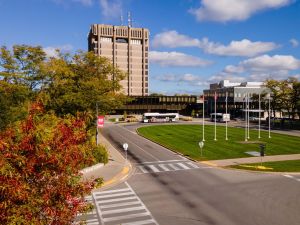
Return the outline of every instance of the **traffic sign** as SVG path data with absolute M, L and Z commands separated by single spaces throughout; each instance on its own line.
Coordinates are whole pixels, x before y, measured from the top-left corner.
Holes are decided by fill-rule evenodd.
M 199 142 L 199 146 L 201 150 L 201 158 L 202 156 L 202 148 L 204 147 L 204 143 L 205 142 L 201 141 Z
M 104 126 L 104 116 L 98 116 L 97 121 L 97 128 L 103 128 Z
M 204 142 L 202 141 L 200 142 L 199 143 L 199 147 L 202 149 L 204 146 Z
M 127 151 L 128 147 L 128 145 L 129 144 L 125 143 L 123 145 L 124 150 Z

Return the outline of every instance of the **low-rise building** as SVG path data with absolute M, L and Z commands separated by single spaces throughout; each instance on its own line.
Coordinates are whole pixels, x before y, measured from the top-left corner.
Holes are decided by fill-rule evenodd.
M 215 100 L 217 109 L 216 111 L 221 113 L 225 113 L 226 109 L 226 95 L 227 97 L 227 107 L 228 113 L 230 113 L 232 117 L 243 117 L 245 109 L 245 103 L 248 98 L 249 100 L 249 104 L 250 116 L 254 117 L 258 117 L 261 111 L 261 117 L 263 118 L 267 117 L 267 112 L 264 112 L 264 102 L 259 112 L 259 105 L 257 100 L 254 100 L 253 96 L 265 93 L 269 93 L 269 89 L 265 87 L 263 82 L 251 82 L 233 83 L 228 80 L 223 80 L 218 83 L 210 84 L 210 89 L 204 91 L 205 110 L 205 114 L 208 115 L 215 112 Z

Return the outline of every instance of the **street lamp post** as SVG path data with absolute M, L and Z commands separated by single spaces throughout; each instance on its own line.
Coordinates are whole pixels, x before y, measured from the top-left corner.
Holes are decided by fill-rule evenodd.
M 99 132 L 98 125 L 98 103 L 96 103 L 96 145 L 100 144 L 99 143 L 99 141 L 98 138 L 99 140 L 98 136 Z

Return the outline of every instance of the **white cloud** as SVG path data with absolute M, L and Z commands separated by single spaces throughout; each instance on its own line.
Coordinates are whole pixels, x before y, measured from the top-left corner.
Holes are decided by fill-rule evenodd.
M 227 45 L 225 45 L 211 41 L 207 38 L 200 39 L 192 38 L 186 35 L 180 34 L 177 31 L 173 30 L 172 31 L 168 31 L 155 35 L 153 42 L 153 47 L 166 47 L 170 48 L 183 47 L 197 47 L 201 49 L 206 53 L 218 55 L 223 56 L 238 56 L 251 57 L 274 50 L 279 46 L 272 42 L 263 42 L 259 41 L 253 42 L 247 39 L 245 39 L 238 41 L 232 41 Z
M 107 18 L 117 18 L 121 16 L 122 12 L 122 1 L 120 0 L 99 0 L 99 3 L 102 10 L 101 12 L 104 17 Z
M 167 74 L 159 76 L 156 76 L 155 79 L 160 81 L 167 82 L 171 82 L 179 84 L 179 85 L 184 83 L 189 85 L 192 86 L 204 86 L 209 84 L 206 79 L 202 76 L 195 75 L 188 73 L 184 74 L 181 74 L 177 75 L 171 74 Z
M 299 45 L 299 41 L 293 38 L 289 40 L 291 41 L 290 42 L 293 47 L 298 47 Z
M 237 66 L 231 65 L 226 66 L 222 72 L 217 75 L 219 76 L 227 78 L 231 76 L 235 77 L 243 77 L 247 76 L 249 81 L 262 81 L 268 78 L 277 79 L 285 79 L 291 76 L 291 71 L 298 71 L 300 68 L 300 60 L 290 55 L 277 55 L 271 56 L 267 55 L 264 55 L 248 59 L 241 62 Z
M 300 60 L 297 59 L 290 55 L 277 55 L 271 56 L 267 55 L 263 55 L 255 58 L 248 59 L 239 64 L 246 69 L 249 69 L 253 71 L 267 71 L 292 70 L 296 70 L 300 68 Z
M 91 6 L 93 4 L 93 0 L 73 0 L 74 2 L 78 2 L 82 4 L 87 6 Z
M 237 21 L 241 21 L 245 20 L 249 18 L 254 14 L 261 11 L 270 9 L 274 9 L 282 7 L 291 4 L 295 0 L 202 0 L 200 8 L 195 9 L 191 9 L 190 12 L 195 16 L 198 21 L 213 21 L 218 22 Z
M 162 66 L 171 66 L 190 67 L 201 67 L 210 65 L 212 62 L 193 56 L 178 52 L 172 51 L 174 52 L 166 52 L 152 51 L 149 53 L 149 57 L 150 63 L 154 63 L 158 64 Z
M 54 1 L 56 3 L 65 5 L 76 2 L 81 4 L 85 6 L 89 6 L 93 5 L 94 0 L 51 0 Z
M 234 75 L 221 72 L 222 73 L 216 74 L 214 75 L 209 78 L 208 77 L 208 81 L 209 85 L 211 83 L 217 83 L 221 81 L 222 80 L 230 80 L 232 82 L 243 82 L 247 81 L 245 77 L 240 75 Z
M 271 42 L 264 42 L 256 41 L 258 42 L 253 42 L 247 39 L 244 39 L 240 41 L 231 41 L 229 45 L 226 46 L 218 43 L 209 42 L 209 41 L 204 39 L 202 46 L 202 47 L 206 53 L 224 56 L 241 56 L 250 57 L 274 50 L 277 46 L 275 43 Z
M 201 45 L 201 41 L 197 39 L 194 39 L 182 34 L 180 34 L 176 31 L 174 30 L 170 30 L 172 31 L 168 31 L 155 35 L 155 36 L 152 43 L 154 47 L 167 47 L 171 48 L 182 47 L 198 47 Z
M 178 80 L 182 81 L 191 82 L 199 81 L 201 79 L 199 77 L 192 74 L 185 74 Z
M 47 57 L 54 57 L 54 58 L 58 57 L 58 50 L 62 52 L 68 52 L 72 50 L 73 48 L 73 46 L 68 44 L 67 45 L 57 46 L 55 47 L 51 46 L 43 48 L 44 52 L 46 53 Z

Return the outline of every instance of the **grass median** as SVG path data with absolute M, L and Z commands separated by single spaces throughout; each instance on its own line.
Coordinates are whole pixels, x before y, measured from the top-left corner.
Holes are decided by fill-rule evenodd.
M 217 126 L 217 141 L 214 141 L 214 126 L 210 125 L 205 126 L 205 140 L 203 150 L 203 156 L 201 157 L 198 143 L 202 140 L 202 125 L 156 125 L 141 127 L 138 130 L 139 134 L 172 150 L 180 153 L 196 160 L 211 160 L 237 158 L 250 157 L 252 156 L 246 153 L 254 151 L 259 152 L 259 144 L 266 144 L 266 155 L 295 154 L 300 154 L 300 138 L 292 136 L 279 134 L 275 133 L 271 133 L 271 138 L 268 138 L 268 132 L 261 131 L 261 139 L 258 139 L 258 130 L 250 130 L 250 139 L 245 143 L 245 130 L 242 128 L 238 128 L 228 127 L 228 141 L 225 140 L 225 126 Z
M 257 171 L 261 171 L 278 172 L 300 172 L 300 160 L 290 160 L 288 161 L 268 162 L 259 163 L 251 164 L 245 164 L 230 166 L 231 168 L 242 169 Z

